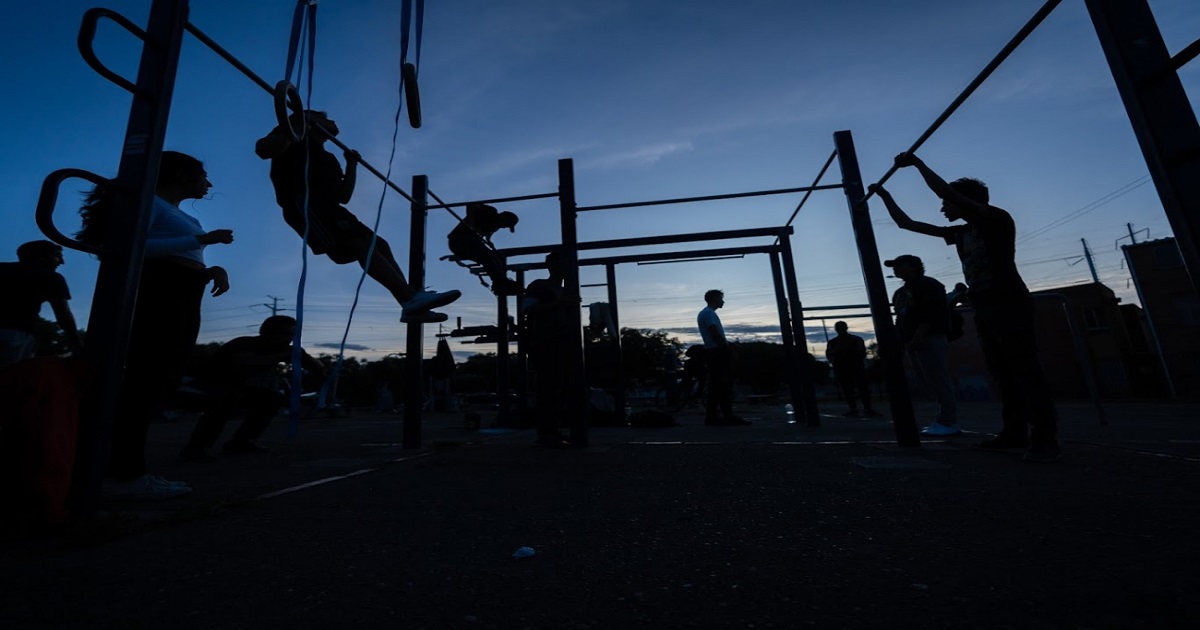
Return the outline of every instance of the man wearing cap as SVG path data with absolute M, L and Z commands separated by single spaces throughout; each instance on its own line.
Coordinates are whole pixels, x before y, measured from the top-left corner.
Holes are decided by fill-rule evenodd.
M 449 250 L 460 259 L 479 263 L 491 279 L 493 293 L 497 295 L 514 295 L 519 292 L 520 287 L 516 281 L 508 278 L 504 259 L 495 252 L 490 237 L 503 227 L 514 233 L 519 219 L 517 215 L 509 211 L 499 212 L 494 206 L 478 203 L 467 205 L 466 216 L 448 235 Z
M 897 332 L 916 371 L 928 390 L 938 402 L 939 410 L 933 423 L 922 429 L 921 434 L 940 437 L 958 435 L 962 433 L 957 421 L 957 410 L 954 386 L 947 365 L 949 313 L 944 284 L 926 275 L 923 263 L 919 257 L 905 254 L 883 263 L 893 269 L 896 277 L 905 283 L 893 293 L 892 301 L 896 316 Z
M 964 178 L 948 183 L 912 153 L 902 153 L 895 158 L 896 167 L 916 167 L 929 188 L 943 201 L 941 211 L 949 221 L 964 220 L 964 225 L 938 226 L 916 221 L 907 216 L 884 187 L 873 183 L 868 189 L 880 197 L 894 221 L 902 229 L 941 238 L 949 245 L 955 246 L 968 287 L 968 299 L 975 311 L 975 322 L 986 363 L 1000 390 L 1002 406 L 1003 428 L 998 435 L 977 445 L 977 449 L 993 451 L 1027 449 L 1023 459 L 1032 462 L 1054 462 L 1060 458 L 1055 410 L 1039 358 L 1035 338 L 1033 300 L 1015 265 L 1015 225 L 1009 213 L 990 204 L 987 186 L 979 180 Z

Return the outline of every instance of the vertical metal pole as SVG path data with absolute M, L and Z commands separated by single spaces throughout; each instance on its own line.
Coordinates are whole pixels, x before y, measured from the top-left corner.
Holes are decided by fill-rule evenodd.
M 529 399 L 528 366 L 525 344 L 527 339 L 524 335 L 524 309 L 522 305 L 523 289 L 522 294 L 516 298 L 517 324 L 513 334 L 517 340 L 517 363 L 518 375 L 516 380 L 517 388 L 517 405 L 523 421 L 530 416 Z M 519 270 L 515 272 L 516 282 L 522 287 L 526 286 L 524 270 Z
M 500 295 L 497 299 L 497 383 L 498 413 L 497 422 L 502 426 L 509 426 L 513 424 L 511 416 L 513 411 L 509 408 L 509 394 L 512 389 L 510 380 L 511 374 L 509 363 L 509 342 L 510 334 L 508 300 L 508 296 Z
M 420 449 L 422 442 L 423 366 L 423 324 L 411 321 L 407 326 L 405 365 L 403 436 L 402 443 L 404 449 Z M 426 236 L 428 177 L 424 175 L 415 175 L 412 181 L 412 200 L 410 215 L 410 241 L 408 283 L 416 290 L 423 290 L 425 279 Z
M 615 267 L 614 263 L 608 263 L 606 267 L 606 279 L 607 297 L 614 330 L 614 342 L 617 352 L 617 362 L 615 367 L 617 375 L 617 384 L 614 402 L 618 411 L 624 413 L 626 406 L 625 390 L 626 388 L 621 335 Z
M 1128 246 L 1124 246 L 1122 250 L 1125 257 L 1126 266 L 1129 270 L 1134 287 L 1142 307 L 1151 339 L 1159 359 L 1164 379 L 1167 385 L 1169 396 L 1173 398 L 1177 397 L 1177 393 L 1159 336 L 1154 323 L 1154 316 L 1146 301 L 1138 275 L 1130 254 Z M 1131 237 L 1133 234 L 1131 226 L 1130 229 Z
M 145 239 L 175 83 L 180 50 L 189 11 L 188 0 L 155 0 L 151 7 L 118 172 L 115 182 L 112 223 L 99 268 L 83 355 L 93 368 L 84 413 L 80 419 L 79 438 L 71 501 L 73 515 L 82 519 L 92 516 L 99 508 L 103 480 L 107 473 L 113 425 L 117 415 L 134 305 L 143 261 Z
M 1090 250 L 1085 239 L 1080 238 L 1083 246 L 1085 258 L 1092 276 L 1094 283 L 1099 284 L 1101 283 L 1097 273 L 1093 258 Z
M 786 293 L 778 250 L 768 253 L 774 287 L 782 340 L 784 348 L 785 367 L 793 412 L 797 421 L 804 420 L 807 414 L 803 396 L 804 390 L 801 376 L 800 367 L 803 356 L 797 348 L 789 315 Z
M 565 290 L 568 302 L 575 307 L 567 309 L 567 325 L 570 329 L 563 350 L 567 365 L 564 376 L 565 391 L 564 398 L 571 421 L 570 440 L 574 447 L 588 447 L 588 427 L 584 353 L 582 332 L 580 282 L 578 256 L 577 218 L 573 164 L 572 159 L 560 159 L 558 165 L 560 210 L 562 242 L 561 260 L 564 266 Z
M 814 427 L 821 425 L 812 376 L 812 356 L 808 351 L 803 320 L 803 310 L 799 297 L 798 284 L 795 272 L 795 265 L 790 243 L 790 236 L 782 233 L 779 238 L 779 245 L 782 256 L 783 271 L 788 291 L 793 337 L 796 344 L 797 374 L 802 393 L 802 406 L 807 425 Z M 802 407 L 794 405 L 794 411 Z
M 1151 175 L 1155 184 L 1195 290 L 1200 294 L 1200 126 L 1154 18 L 1146 0 L 1084 0 L 1089 12 Z
M 901 344 L 893 324 L 889 300 L 867 203 L 863 201 L 865 193 L 852 136 L 849 131 L 839 131 L 834 133 L 834 139 L 857 247 L 869 301 L 878 347 L 879 356 L 883 364 L 891 414 L 898 444 L 902 446 L 920 446 L 920 440 L 904 370 Z

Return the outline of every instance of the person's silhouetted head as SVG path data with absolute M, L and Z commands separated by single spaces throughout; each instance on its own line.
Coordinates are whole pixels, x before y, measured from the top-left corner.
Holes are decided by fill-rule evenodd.
M 563 259 L 563 255 L 559 251 L 555 250 L 547 254 L 545 258 L 545 263 L 547 271 L 552 279 L 561 279 L 565 274 Z
M 947 184 L 962 196 L 982 205 L 988 205 L 990 197 L 986 184 L 980 180 L 973 178 L 961 178 Z M 941 210 L 947 219 L 952 221 L 960 219 L 963 215 L 955 203 L 945 199 Z
M 925 268 L 922 260 L 917 256 L 908 254 L 904 254 L 896 257 L 895 259 L 885 261 L 884 265 L 893 269 L 896 277 L 906 281 L 924 275 Z
M 848 324 L 844 321 L 837 321 L 834 326 L 835 330 L 839 335 L 847 333 L 848 329 Z
M 265 319 L 260 325 L 259 332 L 259 336 L 268 339 L 274 344 L 281 346 L 290 345 L 295 333 L 296 320 L 292 317 L 284 315 L 275 315 Z
M 510 230 L 510 232 L 515 232 L 515 226 L 519 223 L 519 218 L 515 213 L 508 211 L 502 211 L 497 216 L 497 228 L 506 228 Z
M 722 290 L 708 290 L 704 295 L 704 299 L 707 305 L 715 309 L 720 308 L 724 305 L 724 295 Z
M 156 192 L 161 196 L 179 197 L 173 201 L 190 198 L 200 199 L 204 197 L 211 186 L 203 162 L 192 156 L 176 151 L 163 151 L 161 155 Z M 74 235 L 78 240 L 92 246 L 102 246 L 107 236 L 112 215 L 115 191 L 111 182 L 95 186 L 86 196 L 80 209 L 81 229 Z
M 19 261 L 24 263 L 45 265 L 53 269 L 63 264 L 62 247 L 50 241 L 44 240 L 25 242 L 17 248 L 16 252 Z

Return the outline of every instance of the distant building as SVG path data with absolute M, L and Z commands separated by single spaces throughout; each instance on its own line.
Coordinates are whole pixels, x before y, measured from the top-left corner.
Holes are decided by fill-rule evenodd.
M 1071 399 L 1089 398 L 1092 394 L 1089 381 L 1094 382 L 1097 394 L 1104 398 L 1161 396 L 1165 394 L 1156 356 L 1146 339 L 1140 309 L 1135 305 L 1122 305 L 1112 290 L 1103 284 L 1088 283 L 1053 288 L 1033 292 L 1036 309 L 1035 323 L 1039 350 L 1048 383 L 1055 397 Z M 995 399 L 978 340 L 972 310 L 964 307 L 964 336 L 950 345 L 949 362 L 962 400 Z
M 1177 396 L 1196 397 L 1200 391 L 1200 300 L 1195 291 L 1174 238 L 1166 238 L 1122 246 L 1124 254 L 1145 312 L 1151 349 L 1156 342 Z

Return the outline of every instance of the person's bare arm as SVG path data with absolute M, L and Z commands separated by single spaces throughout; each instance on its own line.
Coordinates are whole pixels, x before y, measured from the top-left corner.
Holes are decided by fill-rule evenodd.
M 952 187 L 939 175 L 914 154 L 908 153 L 901 153 L 895 157 L 895 164 L 901 168 L 911 166 L 917 168 L 925 182 L 932 192 L 940 198 L 955 205 L 963 219 L 970 221 L 987 212 L 987 205 L 979 203 L 959 193 Z
M 714 324 L 709 324 L 708 329 L 709 333 L 716 342 L 719 347 L 726 348 L 729 346 L 727 340 L 719 327 Z
M 894 222 L 902 229 L 928 235 L 941 237 L 946 234 L 947 228 L 917 221 L 908 216 L 898 205 L 888 191 L 878 184 L 871 184 L 868 189 L 882 201 Z
M 72 312 L 69 307 L 67 299 L 63 298 L 57 298 L 49 301 L 56 318 L 56 322 L 66 338 L 69 346 L 73 352 L 77 352 L 82 349 L 82 341 L 79 336 L 77 324 Z

